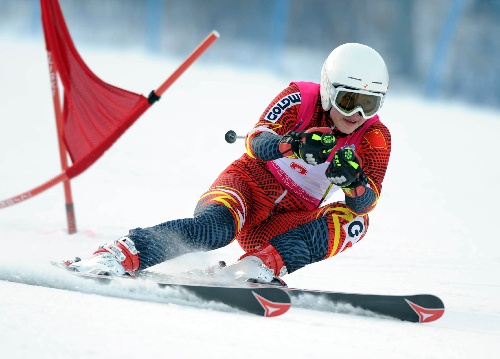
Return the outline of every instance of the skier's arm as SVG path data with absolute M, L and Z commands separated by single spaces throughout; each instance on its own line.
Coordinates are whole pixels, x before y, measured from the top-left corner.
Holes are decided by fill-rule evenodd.
M 389 131 L 386 126 L 379 121 L 366 131 L 359 146 L 359 154 L 363 164 L 363 170 L 367 180 L 367 189 L 363 195 L 359 196 L 355 192 L 344 190 L 346 196 L 345 200 L 347 205 L 359 214 L 365 214 L 373 210 L 380 196 L 382 189 L 382 185 L 388 165 L 391 151 L 391 136 Z
M 336 141 L 329 127 L 315 127 L 304 131 L 299 132 L 291 131 L 283 136 L 278 136 L 267 132 L 263 132 L 253 138 L 252 143 L 252 147 L 258 158 L 268 161 L 282 157 L 293 158 L 299 158 L 311 165 L 317 165 L 326 161 L 335 145 Z
M 366 131 L 358 149 L 351 154 L 345 154 L 345 149 L 338 152 L 328 168 L 326 174 L 331 182 L 341 187 L 344 192 L 346 205 L 355 213 L 359 215 L 365 215 L 375 208 L 381 192 L 382 184 L 386 171 L 389 159 L 391 148 L 391 140 L 389 131 L 382 123 L 378 123 Z
M 268 132 L 258 132 L 260 133 L 250 134 L 251 138 L 247 143 L 247 152 L 251 157 L 256 158 L 263 160 L 268 161 L 276 159 L 283 157 L 283 154 L 279 150 L 279 146 L 282 136 L 278 135 Z

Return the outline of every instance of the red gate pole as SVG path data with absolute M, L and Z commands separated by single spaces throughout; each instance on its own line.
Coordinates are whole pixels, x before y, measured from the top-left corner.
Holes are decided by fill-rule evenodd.
M 51 87 L 56 123 L 58 141 L 61 166 L 64 173 L 68 168 L 67 149 L 63 139 L 63 126 L 61 104 L 58 87 L 58 80 L 56 67 L 53 61 L 51 51 L 47 48 L 47 54 Z M 63 182 L 65 198 L 68 233 L 72 234 L 76 233 L 76 221 L 73 202 L 70 181 L 67 177 Z
M 184 61 L 167 79 L 164 83 L 159 86 L 157 90 L 154 91 L 154 94 L 160 98 L 166 90 L 182 75 L 189 66 L 204 53 L 206 49 L 212 45 L 220 36 L 218 32 L 214 30 L 201 42 L 198 46 Z

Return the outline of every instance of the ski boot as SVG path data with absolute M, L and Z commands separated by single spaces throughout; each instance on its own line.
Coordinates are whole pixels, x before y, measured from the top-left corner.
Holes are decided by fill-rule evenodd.
M 257 250 L 244 254 L 236 263 L 219 269 L 219 273 L 226 276 L 230 276 L 239 281 L 243 281 L 251 283 L 260 284 L 274 285 L 286 287 L 286 283 L 279 277 L 287 274 L 287 271 L 283 261 L 280 255 L 272 245 L 269 245 L 263 249 Z
M 65 262 L 68 269 L 73 271 L 106 276 L 135 276 L 135 272 L 139 267 L 139 257 L 133 241 L 127 237 L 122 237 L 113 243 L 102 245 L 90 258 L 83 260 L 77 257 L 74 260 Z

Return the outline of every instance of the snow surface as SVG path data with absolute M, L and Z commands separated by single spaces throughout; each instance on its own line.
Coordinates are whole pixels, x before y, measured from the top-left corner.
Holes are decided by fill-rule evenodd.
M 179 357 L 216 358 L 302 357 L 373 358 L 497 358 L 500 347 L 500 253 L 500 239 L 497 226 L 500 197 L 495 181 L 500 177 L 497 142 L 500 134 L 499 110 L 469 107 L 458 103 L 436 103 L 391 91 L 380 115 L 393 134 L 393 151 L 381 199 L 371 218 L 371 226 L 366 238 L 353 248 L 329 260 L 305 268 L 285 277 L 290 286 L 351 292 L 401 294 L 432 293 L 444 299 L 447 313 L 438 321 L 426 324 L 415 324 L 380 318 L 320 312 L 294 308 L 279 318 L 258 318 L 223 306 L 193 301 L 186 305 L 186 299 L 153 286 L 134 288 L 103 287 L 100 296 L 19 283 L 65 282 L 71 280 L 48 264 L 48 260 L 89 256 L 98 245 L 117 238 L 132 228 L 156 224 L 171 219 L 190 216 L 197 200 L 219 173 L 244 150 L 241 140 L 230 146 L 224 140 L 224 133 L 231 128 L 242 135 L 249 130 L 272 98 L 292 80 L 319 80 L 315 79 L 283 79 L 246 69 L 207 67 L 201 62 L 192 66 L 152 108 L 91 168 L 72 181 L 78 231 L 76 235 L 67 235 L 62 185 L 18 205 L 0 210 L 0 342 L 1 358 L 175 358 Z M 0 57 L 0 200 L 25 192 L 60 173 L 55 125 L 43 41 L 32 43 L 2 37 Z M 142 53 L 78 49 L 91 69 L 105 81 L 143 95 L 158 87 L 183 59 L 150 58 Z M 219 260 L 233 261 L 243 252 L 236 243 L 214 252 L 190 254 L 153 268 L 170 273 L 208 266 Z

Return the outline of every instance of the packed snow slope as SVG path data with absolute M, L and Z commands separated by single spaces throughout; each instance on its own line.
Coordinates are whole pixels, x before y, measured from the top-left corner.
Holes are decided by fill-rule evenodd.
M 193 301 L 189 303 L 156 287 L 101 289 L 101 296 L 23 284 L 57 280 L 60 273 L 49 266 L 49 260 L 90 255 L 97 246 L 127 233 L 129 229 L 190 216 L 198 198 L 222 170 L 245 150 L 241 140 L 229 146 L 223 138 L 229 128 L 242 135 L 251 128 L 272 98 L 291 81 L 319 79 L 283 79 L 246 69 L 206 66 L 199 62 L 189 69 L 160 100 L 137 121 L 94 166 L 72 181 L 78 231 L 74 236 L 66 233 L 63 191 L 60 185 L 21 204 L 0 210 L 0 342 L 1 358 L 167 358 L 186 357 L 207 358 L 242 357 L 318 358 L 326 355 L 341 358 L 496 358 L 500 347 L 500 279 L 500 245 L 498 229 L 498 143 L 500 128 L 499 110 L 470 107 L 456 103 L 437 103 L 391 91 L 379 115 L 392 132 L 393 150 L 381 199 L 371 218 L 371 226 L 366 237 L 354 247 L 329 260 L 305 268 L 285 277 L 290 286 L 352 292 L 402 294 L 431 293 L 442 297 L 447 313 L 435 323 L 414 324 L 380 318 L 294 309 L 279 318 L 262 318 L 238 312 L 223 306 Z M 0 200 L 22 193 L 59 174 L 60 168 L 47 65 L 43 43 L 0 38 Z M 146 95 L 174 71 L 182 59 L 151 58 L 139 53 L 83 49 L 79 51 L 91 69 L 106 82 Z M 219 260 L 234 261 L 243 250 L 235 243 L 214 252 L 190 254 L 154 268 L 168 273 L 209 266 Z

